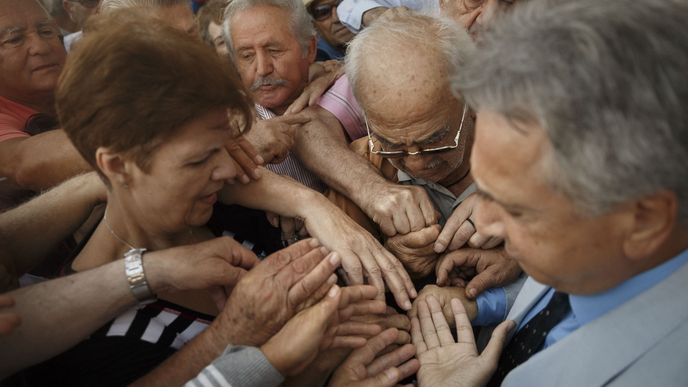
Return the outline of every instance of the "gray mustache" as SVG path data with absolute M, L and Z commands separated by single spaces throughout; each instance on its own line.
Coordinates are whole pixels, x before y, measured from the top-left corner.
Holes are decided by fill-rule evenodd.
M 250 91 L 254 91 L 263 86 L 283 86 L 287 84 L 286 80 L 272 78 L 266 77 L 258 77 L 253 83 L 250 87 Z

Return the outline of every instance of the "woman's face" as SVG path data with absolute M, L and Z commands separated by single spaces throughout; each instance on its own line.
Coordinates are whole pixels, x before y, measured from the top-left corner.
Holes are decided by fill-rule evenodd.
M 226 182 L 231 181 L 237 174 L 237 167 L 225 149 L 226 142 L 233 141 L 226 109 L 214 109 L 181 126 L 177 133 L 158 146 L 151 157 L 149 171 L 145 172 L 135 165 L 133 161 L 128 162 L 131 173 L 128 191 L 128 207 L 138 214 L 129 214 L 136 217 L 147 227 L 161 232 L 172 233 L 184 231 L 188 228 L 205 225 L 212 214 L 213 205 L 217 200 L 217 194 Z

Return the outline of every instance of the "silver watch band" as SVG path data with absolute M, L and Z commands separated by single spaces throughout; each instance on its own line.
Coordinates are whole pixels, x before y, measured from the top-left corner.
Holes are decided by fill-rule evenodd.
M 146 280 L 143 264 L 143 255 L 146 249 L 131 249 L 124 254 L 125 272 L 129 285 L 130 290 L 139 303 L 149 303 L 156 300 L 156 296 L 151 290 Z

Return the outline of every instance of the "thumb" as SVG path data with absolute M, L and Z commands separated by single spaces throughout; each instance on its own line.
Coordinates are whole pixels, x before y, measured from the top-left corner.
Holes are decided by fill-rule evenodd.
M 455 250 L 443 256 L 440 260 L 436 267 L 436 271 L 437 281 L 438 285 L 443 286 L 447 284 L 449 278 L 449 273 L 457 267 L 461 267 L 467 264 L 468 258 L 468 254 L 466 254 L 465 250 Z
M 331 287 L 326 296 L 315 305 L 310 308 L 308 313 L 310 314 L 305 321 L 311 321 L 322 328 L 322 332 L 325 332 L 329 321 L 334 315 L 338 309 L 341 296 L 341 288 L 335 284 Z
M 470 280 L 466 287 L 466 294 L 468 298 L 474 299 L 478 295 L 484 291 L 495 286 L 498 280 L 496 270 L 494 266 L 491 266 L 486 269 L 475 276 Z
M 505 320 L 496 327 L 492 334 L 489 342 L 480 356 L 486 362 L 491 365 L 492 369 L 495 369 L 508 335 L 510 331 L 514 329 L 516 325 L 513 320 Z
M 408 247 L 413 248 L 422 248 L 430 245 L 434 243 L 438 236 L 440 231 L 440 226 L 436 224 L 432 226 L 424 228 L 420 230 L 406 234 L 401 237 L 402 243 Z

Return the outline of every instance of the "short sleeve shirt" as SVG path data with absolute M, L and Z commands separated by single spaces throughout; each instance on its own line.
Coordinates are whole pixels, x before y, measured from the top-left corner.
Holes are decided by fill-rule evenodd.
M 3 97 L 0 97 L 0 142 L 16 138 L 21 138 L 31 136 L 24 129 L 27 121 L 31 116 L 37 113 L 35 110 L 15 102 Z

